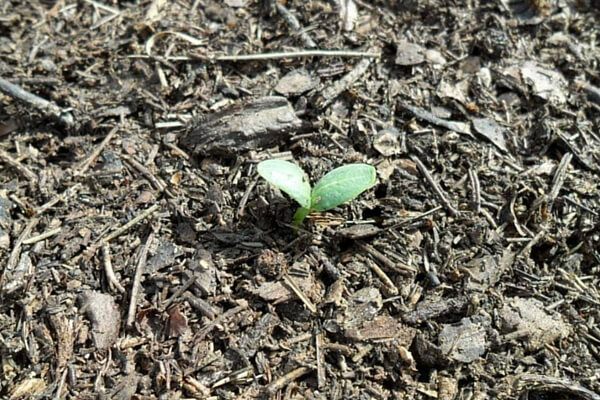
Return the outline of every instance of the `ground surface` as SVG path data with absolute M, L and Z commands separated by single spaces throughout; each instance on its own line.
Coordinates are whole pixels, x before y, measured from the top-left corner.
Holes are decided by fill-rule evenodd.
M 537 2 L 459 1 L 359 2 L 343 11 L 334 1 L 223 1 L 192 0 L 123 2 L 3 0 L 0 4 L 0 77 L 63 108 L 60 117 L 0 93 L 0 398 L 128 399 L 132 398 L 441 399 L 599 399 L 600 385 L 600 179 L 598 7 L 594 2 Z M 352 202 L 308 219 L 296 234 L 289 226 L 296 204 L 257 176 L 255 163 L 268 158 L 295 160 L 315 181 L 333 167 L 361 161 L 377 166 L 378 184 Z M 365 56 L 317 54 L 231 61 L 217 56 L 295 52 L 312 48 L 370 53 Z M 289 22 L 289 14 L 297 18 L 300 31 Z

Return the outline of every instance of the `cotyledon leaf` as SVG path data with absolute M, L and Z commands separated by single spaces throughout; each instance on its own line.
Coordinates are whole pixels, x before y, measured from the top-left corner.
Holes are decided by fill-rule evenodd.
M 287 194 L 296 201 L 304 208 L 309 209 L 311 200 L 311 188 L 306 173 L 297 165 L 287 161 L 281 160 L 267 160 L 259 163 L 257 167 L 258 173 L 267 181 L 271 184 Z
M 376 180 L 376 171 L 374 167 L 366 164 L 351 164 L 334 169 L 321 178 L 312 191 L 311 200 L 311 210 L 324 211 L 333 208 L 354 198 L 372 186 Z

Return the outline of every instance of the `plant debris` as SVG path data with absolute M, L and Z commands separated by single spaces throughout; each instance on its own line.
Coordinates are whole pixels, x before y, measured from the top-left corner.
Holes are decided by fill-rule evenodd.
M 600 340 L 600 85 L 597 25 L 600 9 L 598 0 L 407 1 L 355 0 L 276 0 L 37 1 L 6 0 L 0 16 L 0 399 L 438 399 L 600 399 Z M 341 165 L 366 164 L 375 167 L 376 183 L 353 200 L 315 209 L 295 232 L 291 226 L 296 200 L 259 177 L 258 165 L 270 159 L 287 161 L 305 170 L 312 184 Z

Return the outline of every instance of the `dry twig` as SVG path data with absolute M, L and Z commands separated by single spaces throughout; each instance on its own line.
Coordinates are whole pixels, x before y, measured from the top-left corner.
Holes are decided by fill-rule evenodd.
M 29 105 L 37 109 L 43 113 L 43 115 L 50 117 L 66 126 L 70 128 L 74 125 L 74 120 L 72 115 L 64 111 L 54 103 L 44 99 L 25 90 L 19 86 L 11 83 L 0 77 L 0 91 L 11 97 Z
M 149 248 L 152 242 L 154 235 L 152 231 L 148 236 L 140 254 L 136 268 L 133 284 L 131 291 L 131 295 L 126 325 L 132 328 L 135 321 L 135 315 L 137 303 L 137 299 L 138 295 L 141 285 L 141 279 L 144 272 Z

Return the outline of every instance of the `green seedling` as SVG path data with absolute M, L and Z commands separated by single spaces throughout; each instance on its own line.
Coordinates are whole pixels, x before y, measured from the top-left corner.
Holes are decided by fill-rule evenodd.
M 257 170 L 262 177 L 271 184 L 287 194 L 293 199 L 297 201 L 300 205 L 294 216 L 294 227 L 298 226 L 311 211 L 326 211 L 355 198 L 374 184 L 376 180 L 376 172 L 374 167 L 366 164 L 351 164 L 334 169 L 321 178 L 311 190 L 307 175 L 299 166 L 290 162 L 281 160 L 267 160 L 258 164 Z

